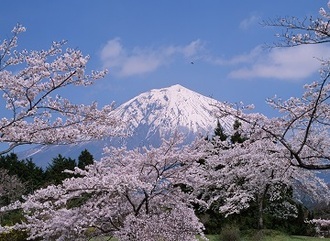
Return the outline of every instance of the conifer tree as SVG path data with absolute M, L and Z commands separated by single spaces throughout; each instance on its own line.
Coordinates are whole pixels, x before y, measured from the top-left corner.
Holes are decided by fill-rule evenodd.
M 243 137 L 240 131 L 241 125 L 242 125 L 240 121 L 236 119 L 233 125 L 233 127 L 234 131 L 235 131 L 233 135 L 231 135 L 231 141 L 233 144 L 238 143 L 243 143 L 246 139 L 246 137 Z
M 78 158 L 78 167 L 81 169 L 86 169 L 84 168 L 88 165 L 90 165 L 94 163 L 94 158 L 92 154 L 86 149 L 82 151 Z
M 217 121 L 217 125 L 214 131 L 214 136 L 218 136 L 219 137 L 221 141 L 225 141 L 226 140 L 228 136 L 224 133 L 224 130 L 221 124 L 220 123 L 219 118 Z
M 76 162 L 74 159 L 63 157 L 60 153 L 58 156 L 52 159 L 52 163 L 47 167 L 45 174 L 45 178 L 47 183 L 50 184 L 59 184 L 65 179 L 72 176 L 71 174 L 63 172 L 66 170 L 73 170 L 76 166 Z
M 16 154 L 12 153 L 11 154 L 0 156 L 0 168 L 7 170 L 9 175 L 13 175 L 17 176 L 20 180 L 21 182 L 25 184 L 25 189 L 27 193 L 30 193 L 39 188 L 43 185 L 44 181 L 44 171 L 33 162 L 32 159 L 18 160 L 18 158 Z

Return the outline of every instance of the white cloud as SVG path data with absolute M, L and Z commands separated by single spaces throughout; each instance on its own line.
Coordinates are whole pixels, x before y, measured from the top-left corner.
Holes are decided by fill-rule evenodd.
M 318 58 L 327 58 L 330 54 L 330 48 L 323 45 L 303 45 L 292 48 L 280 48 L 269 51 L 255 52 L 255 50 L 245 56 L 245 60 L 250 58 L 250 64 L 238 68 L 229 73 L 230 78 L 248 79 L 255 78 L 274 78 L 292 81 L 298 81 L 308 77 L 315 73 L 321 67 Z M 228 61 L 233 63 L 233 59 Z M 239 58 L 243 59 L 244 55 Z
M 186 45 L 182 46 L 164 46 L 156 48 L 144 48 L 136 47 L 131 50 L 124 48 L 119 38 L 115 38 L 108 41 L 106 45 L 102 48 L 100 56 L 103 63 L 103 68 L 109 68 L 114 73 L 119 76 L 124 77 L 143 74 L 155 71 L 162 66 L 169 64 L 173 59 L 177 55 L 187 58 L 193 57 L 203 50 L 203 44 L 200 40 L 196 40 Z
M 256 58 L 257 58 L 261 55 L 263 50 L 261 46 L 258 46 L 248 53 L 235 56 L 229 59 L 211 56 L 204 56 L 204 60 L 212 64 L 217 65 L 225 66 L 226 65 L 231 65 L 248 64 L 254 62 Z
M 123 47 L 119 38 L 115 38 L 113 39 L 108 41 L 101 51 L 100 56 L 101 60 L 103 64 L 103 68 L 109 68 L 111 65 L 111 68 L 119 68 L 126 57 L 126 53 Z
M 140 54 L 142 55 L 131 56 L 126 58 L 123 63 L 120 70 L 120 75 L 123 76 L 129 76 L 133 75 L 146 73 L 151 72 L 155 70 L 165 63 L 163 63 L 163 60 L 160 56 L 156 56 L 153 54 Z
M 121 55 L 123 51 L 123 48 L 120 42 L 120 39 L 118 38 L 114 38 L 116 39 L 109 40 L 102 50 L 101 55 L 101 59 L 107 61 L 105 60 L 115 58 Z
M 191 57 L 198 54 L 200 51 L 204 49 L 203 44 L 200 40 L 197 40 L 193 41 L 189 44 L 186 46 L 179 48 L 178 50 L 183 53 L 185 57 Z
M 109 68 L 112 73 L 118 76 L 123 77 L 145 74 L 155 71 L 161 67 L 172 63 L 174 59 L 178 57 L 185 58 L 190 62 L 191 59 L 196 59 L 213 65 L 226 66 L 231 69 L 228 75 L 230 78 L 241 79 L 266 79 L 271 78 L 280 79 L 286 81 L 298 81 L 306 79 L 318 71 L 320 67 L 320 61 L 317 59 L 327 59 L 330 54 L 330 47 L 323 45 L 305 45 L 292 48 L 276 48 L 269 50 L 264 49 L 260 46 L 258 46 L 247 53 L 227 58 L 222 58 L 208 54 L 201 40 L 196 40 L 191 42 L 186 45 L 171 45 L 154 48 L 148 47 L 143 48 L 137 47 L 130 49 L 124 47 L 119 38 L 115 38 L 108 41 L 102 50 L 100 56 L 103 63 L 103 67 Z
M 252 15 L 247 18 L 243 19 L 240 23 L 239 27 L 244 30 L 247 30 L 252 26 L 257 23 L 260 19 L 260 17 L 254 14 Z

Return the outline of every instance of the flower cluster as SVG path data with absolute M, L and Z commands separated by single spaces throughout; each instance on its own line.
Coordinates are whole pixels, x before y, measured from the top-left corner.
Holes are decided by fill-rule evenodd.
M 13 229 L 28 230 L 31 239 L 36 238 L 63 240 L 83 238 L 103 235 L 114 236 L 122 240 L 154 240 L 158 239 L 173 240 L 196 240 L 197 233 L 203 236 L 203 226 L 195 215 L 192 205 L 197 201 L 195 193 L 205 182 L 205 175 L 197 171 L 198 165 L 196 159 L 201 158 L 201 152 L 197 144 L 180 148 L 183 138 L 176 137 L 168 141 L 164 141 L 160 147 L 142 151 L 137 149 L 129 151 L 124 149 L 109 149 L 107 153 L 102 160 L 91 165 L 84 170 L 78 168 L 72 173 L 77 176 L 66 180 L 60 185 L 51 185 L 26 197 L 23 203 L 15 205 L 11 208 L 19 208 L 23 210 L 26 221 L 11 227 L 7 227 L 7 230 Z
M 114 134 L 114 128 L 119 126 L 118 122 L 112 115 L 112 105 L 106 106 L 102 109 L 98 109 L 96 103 L 89 105 L 77 105 L 58 95 L 60 90 L 69 86 L 85 86 L 93 84 L 96 80 L 103 77 L 108 71 L 94 71 L 90 74 L 84 74 L 89 57 L 83 55 L 81 51 L 69 48 L 64 49 L 65 42 L 54 42 L 49 49 L 37 51 L 17 50 L 18 40 L 18 35 L 26 29 L 18 24 L 12 31 L 13 35 L 11 39 L 1 41 L 0 46 L 0 89 L 2 93 L 3 103 L 0 107 L 3 115 L 0 119 L 0 142 L 8 144 L 7 148 L 0 150 L 2 154 L 8 152 L 18 145 L 29 144 L 63 144 L 103 137 Z

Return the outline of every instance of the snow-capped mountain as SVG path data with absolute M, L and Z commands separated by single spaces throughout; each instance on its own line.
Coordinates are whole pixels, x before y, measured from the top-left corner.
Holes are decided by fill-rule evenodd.
M 159 145 L 161 137 L 167 138 L 175 132 L 181 132 L 185 134 L 187 143 L 200 134 L 205 135 L 212 134 L 217 124 L 217 120 L 214 115 L 215 108 L 214 105 L 221 103 L 213 99 L 190 90 L 180 85 L 174 85 L 167 88 L 158 89 L 154 89 L 139 95 L 116 108 L 114 112 L 115 116 L 120 120 L 122 120 L 128 133 L 128 137 L 116 137 L 82 143 L 74 145 L 62 146 L 47 146 L 37 147 L 24 152 L 18 153 L 19 158 L 27 158 L 31 157 L 38 165 L 44 166 L 59 154 L 66 157 L 77 158 L 81 151 L 85 149 L 92 153 L 95 159 L 100 159 L 103 147 L 108 145 L 117 146 L 125 145 L 129 148 L 152 145 L 155 146 Z M 219 120 L 224 129 L 228 131 L 232 128 L 233 122 L 233 118 L 227 117 Z
M 118 107 L 116 111 L 116 116 L 126 124 L 132 139 L 140 139 L 140 143 L 133 142 L 134 146 L 139 145 L 144 145 L 159 140 L 159 137 L 166 137 L 175 131 L 179 131 L 191 136 L 195 136 L 199 133 L 205 134 L 212 132 L 216 126 L 217 120 L 214 116 L 214 104 L 219 102 L 211 98 L 203 96 L 180 85 L 174 85 L 170 87 L 159 89 L 154 89 L 148 92 L 143 93 Z M 226 129 L 230 129 L 233 123 L 231 118 L 221 119 L 222 126 Z

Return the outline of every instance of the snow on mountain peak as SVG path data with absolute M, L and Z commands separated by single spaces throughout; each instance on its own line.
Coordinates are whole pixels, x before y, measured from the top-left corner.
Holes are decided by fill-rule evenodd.
M 213 131 L 216 126 L 217 120 L 214 116 L 214 104 L 220 103 L 219 102 L 211 98 L 202 95 L 186 88 L 178 84 L 166 88 L 154 89 L 141 94 L 118 107 L 115 114 L 128 125 L 128 129 L 133 133 L 142 126 L 148 126 L 149 130 L 148 136 L 157 130 L 162 137 L 170 131 L 183 130 L 195 133 L 201 132 L 205 134 L 207 132 Z M 230 129 L 232 126 L 232 122 L 231 118 L 219 120 L 225 129 Z

